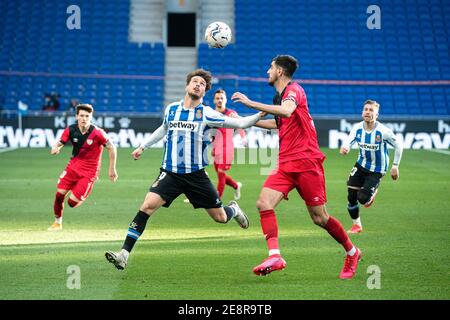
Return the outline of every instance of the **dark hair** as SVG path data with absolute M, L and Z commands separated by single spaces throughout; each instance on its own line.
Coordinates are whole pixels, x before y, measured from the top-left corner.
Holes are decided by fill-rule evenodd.
M 226 94 L 225 90 L 221 89 L 219 89 L 215 91 L 213 97 L 215 97 L 215 95 L 221 93 L 226 95 Z
M 205 92 L 209 91 L 211 88 L 212 76 L 210 72 L 203 69 L 197 69 L 187 75 L 186 81 L 186 85 L 188 85 L 193 77 L 197 76 L 201 77 L 205 80 L 206 84 L 206 87 Z
M 298 63 L 296 59 L 292 56 L 288 55 L 278 55 L 272 60 L 275 64 L 283 69 L 287 77 L 292 78 L 293 74 L 294 74 L 298 67 Z
M 77 116 L 80 110 L 87 111 L 89 113 L 93 113 L 94 109 L 93 109 L 92 105 L 88 104 L 78 104 L 77 106 L 76 104 L 75 110 L 76 108 L 76 112 Z

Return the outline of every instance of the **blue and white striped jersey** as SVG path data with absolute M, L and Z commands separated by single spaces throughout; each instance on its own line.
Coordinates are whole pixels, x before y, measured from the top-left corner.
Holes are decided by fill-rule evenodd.
M 191 109 L 184 108 L 183 104 L 183 100 L 168 105 L 165 110 L 163 125 L 167 133 L 166 137 L 165 148 L 162 164 L 162 168 L 168 171 L 180 174 L 184 174 L 194 172 L 202 169 L 208 165 L 208 152 L 207 148 L 210 143 L 210 132 L 213 127 L 222 127 L 226 117 L 221 113 L 216 111 L 210 107 L 200 104 L 196 107 Z
M 364 121 L 362 121 L 353 127 L 347 139 L 343 145 L 349 149 L 355 143 L 357 143 L 359 147 L 359 155 L 357 161 L 361 166 L 370 171 L 385 174 L 389 166 L 389 160 L 388 145 L 389 145 L 397 149 L 399 146 L 396 137 L 391 129 L 390 129 L 379 122 L 376 122 L 374 129 L 369 132 L 364 129 Z

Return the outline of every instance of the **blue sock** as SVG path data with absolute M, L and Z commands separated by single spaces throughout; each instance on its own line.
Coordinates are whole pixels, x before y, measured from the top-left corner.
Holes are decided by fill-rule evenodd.
M 236 216 L 237 213 L 235 209 L 229 206 L 224 206 L 224 209 L 226 213 L 227 217 L 227 222 Z

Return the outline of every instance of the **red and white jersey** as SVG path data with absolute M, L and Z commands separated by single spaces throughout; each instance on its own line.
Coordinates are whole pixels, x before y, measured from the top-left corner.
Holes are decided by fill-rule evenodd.
M 214 140 L 212 146 L 212 154 L 214 158 L 214 162 L 218 164 L 232 164 L 234 157 L 234 141 L 233 143 L 234 129 L 232 128 L 217 128 L 214 136 Z M 222 113 L 226 116 L 238 116 L 237 112 L 233 110 L 229 109 L 224 109 L 226 110 Z
M 325 158 L 324 154 L 320 151 L 318 143 L 317 136 L 313 120 L 309 112 L 306 95 L 303 88 L 297 82 L 289 82 L 279 97 L 274 98 L 274 104 L 280 104 L 284 101 L 291 100 L 296 103 L 296 108 L 289 118 L 275 117 L 276 122 L 279 130 L 279 164 L 300 159 Z
M 92 124 L 86 133 L 82 134 L 77 124 L 73 124 L 65 129 L 60 139 L 61 143 L 65 144 L 70 140 L 73 146 L 72 156 L 67 166 L 76 171 L 81 175 L 85 177 L 92 178 L 97 177 L 100 171 L 101 164 L 101 160 L 103 149 L 109 139 L 104 130 L 93 125 Z

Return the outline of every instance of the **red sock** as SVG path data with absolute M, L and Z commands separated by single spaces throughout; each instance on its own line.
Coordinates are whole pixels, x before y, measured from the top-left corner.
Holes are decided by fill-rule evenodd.
M 349 251 L 353 248 L 353 245 L 347 234 L 342 226 L 342 224 L 335 218 L 331 216 L 330 215 L 327 223 L 324 227 L 333 238 L 343 246 L 347 253 Z
M 80 202 L 75 201 L 70 198 L 69 197 L 68 202 L 69 206 L 72 208 L 76 207 L 79 203 Z
M 274 210 L 267 210 L 263 211 L 260 211 L 260 221 L 263 233 L 265 237 L 267 244 L 269 250 L 279 249 L 278 238 L 278 229 L 276 217 Z
M 223 198 L 222 197 L 224 190 L 226 182 L 226 174 L 223 172 L 219 171 L 217 172 L 218 176 L 218 180 L 217 189 L 219 196 L 219 198 Z
M 231 177 L 226 175 L 226 184 L 230 186 L 235 189 L 237 189 L 238 186 L 236 181 L 234 181 Z
M 61 194 L 62 193 L 57 192 L 55 197 L 54 204 L 54 213 L 56 218 L 60 218 L 62 216 L 64 208 L 64 203 L 65 195 Z

